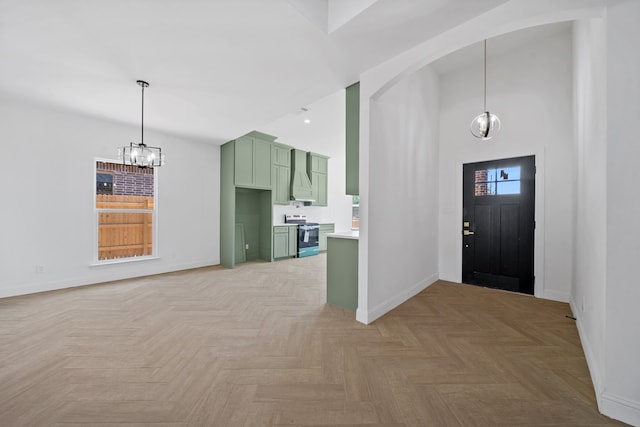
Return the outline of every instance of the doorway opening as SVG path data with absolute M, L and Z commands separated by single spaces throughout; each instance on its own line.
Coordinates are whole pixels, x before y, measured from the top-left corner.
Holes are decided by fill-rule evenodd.
M 463 164 L 462 281 L 466 283 L 534 295 L 534 283 L 535 177 L 535 156 L 529 156 L 468 164 Z

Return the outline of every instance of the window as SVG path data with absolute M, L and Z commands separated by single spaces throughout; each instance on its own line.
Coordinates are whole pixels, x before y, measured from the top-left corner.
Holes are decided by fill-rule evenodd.
M 109 172 L 103 171 L 98 171 L 96 174 L 96 194 L 113 194 L 113 174 Z
M 512 167 L 500 169 L 484 169 L 475 171 L 475 196 L 500 195 L 507 195 L 520 194 L 520 166 Z
M 356 196 L 352 196 L 352 229 L 357 230 L 359 229 L 359 196 L 355 195 Z
M 97 260 L 101 261 L 122 259 L 153 255 L 153 240 L 154 230 L 153 226 L 156 214 L 155 205 L 155 170 L 151 168 L 145 168 L 101 161 L 96 161 L 96 188 L 95 201 L 97 229 Z

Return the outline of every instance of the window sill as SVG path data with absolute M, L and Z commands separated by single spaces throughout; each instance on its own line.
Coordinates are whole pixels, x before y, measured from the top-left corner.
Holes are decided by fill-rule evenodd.
M 139 256 L 141 257 L 124 258 L 120 259 L 116 259 L 101 261 L 97 261 L 90 264 L 89 263 L 89 267 L 93 268 L 94 267 L 98 267 L 106 265 L 123 264 L 135 262 L 154 260 L 160 259 L 160 256 Z

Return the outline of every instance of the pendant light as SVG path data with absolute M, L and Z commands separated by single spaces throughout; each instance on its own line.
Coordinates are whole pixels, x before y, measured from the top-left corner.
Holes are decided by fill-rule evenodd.
M 484 41 L 484 112 L 474 118 L 471 124 L 471 133 L 477 138 L 484 140 L 489 140 L 500 130 L 501 126 L 500 120 L 497 115 L 489 112 L 486 105 L 487 92 L 486 75 L 487 60 L 486 39 Z
M 122 147 L 118 149 L 118 158 L 126 165 L 131 165 L 143 168 L 152 167 L 158 167 L 164 165 L 164 156 L 161 151 L 161 148 L 147 146 L 144 142 L 144 89 L 150 85 L 147 82 L 142 80 L 137 80 L 137 84 L 142 87 L 142 109 L 141 132 L 141 141 L 137 144 L 132 142 L 127 146 Z

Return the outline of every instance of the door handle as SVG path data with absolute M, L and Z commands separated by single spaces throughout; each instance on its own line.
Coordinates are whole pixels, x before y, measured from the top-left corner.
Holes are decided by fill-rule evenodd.
M 467 230 L 463 230 L 463 235 L 467 236 L 469 235 L 473 235 L 476 233 L 473 231 Z

